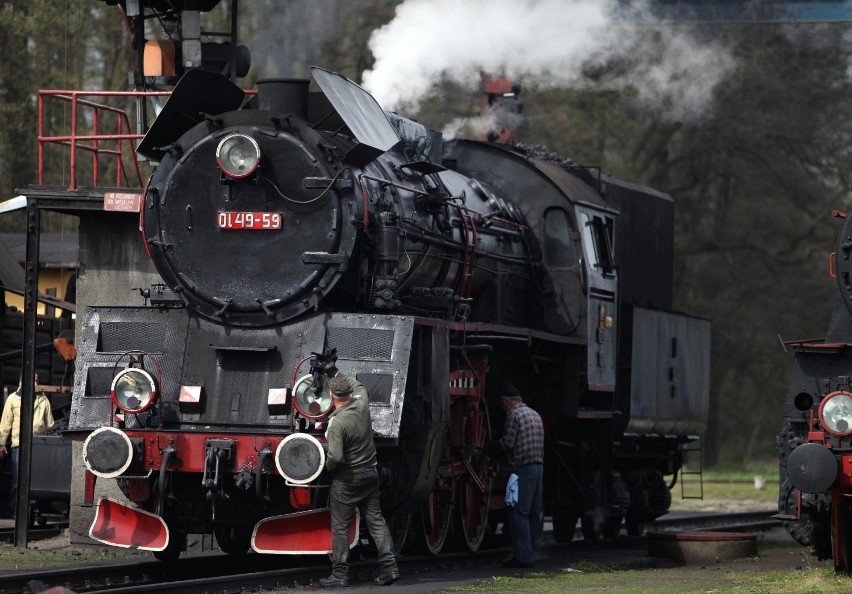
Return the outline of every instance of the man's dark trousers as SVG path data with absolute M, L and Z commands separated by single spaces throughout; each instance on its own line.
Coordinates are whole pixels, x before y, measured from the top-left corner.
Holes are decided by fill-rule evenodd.
M 525 464 L 514 471 L 518 478 L 518 501 L 516 505 L 509 508 L 512 522 L 512 535 L 515 559 L 522 563 L 532 565 L 534 561 L 535 544 L 539 529 L 539 518 L 541 510 L 543 475 L 543 464 Z
M 333 549 L 332 554 L 333 569 L 332 576 L 342 578 L 348 577 L 350 548 L 349 543 L 349 526 L 356 508 L 358 508 L 362 521 L 366 522 L 369 531 L 377 547 L 378 559 L 382 575 L 399 571 L 392 552 L 392 538 L 384 518 L 381 513 L 379 502 L 379 479 L 376 466 L 357 472 L 334 477 L 330 493 L 330 505 L 332 520 Z

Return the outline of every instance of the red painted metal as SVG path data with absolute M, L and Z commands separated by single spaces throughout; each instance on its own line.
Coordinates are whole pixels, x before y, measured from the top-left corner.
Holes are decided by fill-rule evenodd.
M 825 434 L 821 431 L 808 431 L 808 441 L 815 441 L 819 443 L 825 443 Z
M 332 551 L 331 516 L 329 508 L 267 518 L 258 522 L 253 531 L 251 542 L 252 548 L 259 553 L 274 554 L 326 554 Z M 349 528 L 349 536 L 350 548 L 355 546 L 358 540 L 359 526 L 359 514 L 356 510 Z
M 483 401 L 485 386 L 485 361 L 481 359 L 473 361 L 475 372 L 479 378 L 476 383 L 477 395 L 463 398 L 463 442 L 464 448 L 461 455 L 467 473 L 460 478 L 460 508 L 464 539 L 471 550 L 477 550 L 481 544 L 487 525 L 487 515 L 490 504 L 493 474 L 490 461 L 484 449 L 489 433 L 487 411 Z
M 125 432 L 130 439 L 137 438 L 142 439 L 144 444 L 143 461 L 144 470 L 159 470 L 163 459 L 163 450 L 168 447 L 174 448 L 175 456 L 167 471 L 194 472 L 203 472 L 205 465 L 206 445 L 208 440 L 232 440 L 235 444 L 235 458 L 234 465 L 237 470 L 254 470 L 258 463 L 258 452 L 266 449 L 274 451 L 285 435 L 254 435 L 219 433 L 191 434 L 183 432 L 149 432 L 129 430 Z
M 748 541 L 756 541 L 757 535 L 752 533 L 734 532 L 700 531 L 683 531 L 679 532 L 656 532 L 650 533 L 649 538 L 660 540 L 666 540 L 688 542 L 725 542 Z
M 131 479 L 127 481 L 129 485 L 129 497 L 133 502 L 140 503 L 146 501 L 151 496 L 151 483 L 146 477 L 141 479 Z
M 802 502 L 802 492 L 799 490 L 797 490 L 797 518 L 796 516 L 797 521 L 801 520 Z
M 479 397 L 479 388 L 477 384 L 477 376 L 475 372 L 467 370 L 454 371 L 449 374 L 449 396 L 466 396 Z
M 832 540 L 833 558 L 835 561 L 835 568 L 837 568 L 840 558 L 840 536 L 843 532 L 843 528 L 840 524 L 840 513 L 841 497 L 836 490 L 831 492 L 831 497 L 832 527 L 831 525 Z
M 141 139 L 143 134 L 133 133 L 129 117 L 124 110 L 83 97 L 103 99 L 110 97 L 129 98 L 144 101 L 147 97 L 158 96 L 168 96 L 170 92 L 75 91 L 71 90 L 44 90 L 39 92 L 38 101 L 38 182 L 41 186 L 44 182 L 45 158 L 45 145 L 56 144 L 69 147 L 69 191 L 78 189 L 77 162 L 77 154 L 78 150 L 92 153 L 92 185 L 97 188 L 100 182 L 99 176 L 100 158 L 102 154 L 116 158 L 116 188 L 127 182 L 122 156 L 125 156 L 133 162 L 138 183 L 138 187 L 142 187 L 142 178 L 135 152 L 135 147 L 133 141 Z M 47 135 L 45 128 L 47 99 L 54 100 L 51 104 L 58 102 L 70 103 L 70 130 L 69 134 Z M 101 114 L 113 114 L 115 118 L 115 134 L 101 134 Z M 83 108 L 91 111 L 91 133 L 80 132 L 79 119 Z M 102 142 L 115 142 L 114 148 L 103 147 Z
M 94 494 L 97 477 L 90 471 L 86 470 L 84 476 L 84 504 L 90 505 L 94 503 Z
M 298 510 L 305 510 L 310 507 L 311 499 L 311 489 L 307 487 L 294 487 L 290 489 L 290 495 L 289 497 L 291 506 Z
M 839 350 L 847 346 L 847 345 L 843 343 L 812 342 L 804 341 L 794 341 L 790 342 L 785 342 L 784 345 L 796 348 L 822 349 L 829 350 Z
M 852 488 L 852 455 L 845 454 L 841 456 L 841 465 L 839 481 L 840 482 L 840 486 L 847 489 Z
M 282 217 L 280 212 L 234 211 L 219 211 L 217 214 L 217 224 L 219 229 L 228 230 L 276 230 L 281 229 L 282 223 Z
M 145 511 L 129 507 L 118 502 L 107 498 L 103 498 L 98 501 L 96 515 L 89 531 L 89 536 L 93 539 L 109 545 L 148 551 L 162 551 L 167 547 L 169 540 L 169 530 L 163 519 L 158 516 Z
M 142 205 L 139 211 L 139 232 L 146 255 L 149 260 L 151 259 L 151 254 L 150 247 L 144 232 L 144 218 L 145 212 L 144 203 L 147 196 L 149 186 L 153 175 L 148 177 L 142 192 Z

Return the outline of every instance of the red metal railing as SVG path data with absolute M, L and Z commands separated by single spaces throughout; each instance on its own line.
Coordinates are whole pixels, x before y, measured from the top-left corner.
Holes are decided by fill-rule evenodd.
M 119 97 L 132 98 L 143 101 L 148 97 L 157 96 L 168 96 L 171 92 L 142 92 L 43 90 L 38 94 L 38 185 L 44 185 L 45 147 L 49 144 L 57 144 L 70 147 L 70 156 L 69 167 L 70 173 L 69 190 L 76 190 L 78 186 L 77 171 L 77 155 L 79 150 L 91 153 L 92 163 L 92 187 L 99 187 L 99 176 L 101 155 L 116 158 L 116 176 L 115 187 L 122 187 L 123 182 L 129 186 L 122 156 L 126 153 L 134 165 L 138 187 L 143 185 L 142 176 L 135 154 L 135 146 L 134 142 L 142 138 L 143 134 L 133 133 L 127 113 L 122 109 L 93 101 L 83 97 L 94 98 Z M 65 135 L 47 136 L 45 130 L 45 103 L 49 99 L 71 104 L 70 125 L 70 133 Z M 101 134 L 101 120 L 115 116 L 115 124 L 114 133 Z M 79 119 L 82 110 L 91 110 L 91 119 L 81 133 Z

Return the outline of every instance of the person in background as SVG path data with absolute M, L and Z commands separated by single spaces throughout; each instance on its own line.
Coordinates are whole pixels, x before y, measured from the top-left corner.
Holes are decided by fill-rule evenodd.
M 335 370 L 329 384 L 334 410 L 329 418 L 326 434 L 328 449 L 326 465 L 333 478 L 330 493 L 330 503 L 332 527 L 332 575 L 319 581 L 322 586 L 348 587 L 349 553 L 349 526 L 357 507 L 376 545 L 381 572 L 373 582 L 377 585 L 389 585 L 401 578 L 393 551 L 392 537 L 380 509 L 379 496 L 379 481 L 376 449 L 374 443 L 366 388 L 358 381 Z
M 21 413 L 21 395 L 22 385 L 20 382 L 18 389 L 7 397 L 0 420 L 0 460 L 10 453 L 11 459 L 11 488 L 9 504 L 14 518 L 16 513 L 18 480 Z M 53 425 L 54 421 L 49 400 L 44 393 L 40 391 L 37 374 L 34 388 L 36 393 L 33 418 L 33 434 L 43 433 Z M 10 447 L 8 449 L 6 443 L 10 443 Z
M 534 564 L 534 548 L 539 529 L 543 484 L 543 465 L 544 433 L 542 420 L 538 413 L 524 404 L 519 391 L 512 385 L 503 388 L 501 406 L 506 413 L 506 417 L 503 435 L 499 441 L 500 448 L 508 453 L 510 469 L 513 474 L 517 476 L 517 502 L 508 508 L 514 552 L 514 556 L 501 565 L 508 567 L 531 568 Z

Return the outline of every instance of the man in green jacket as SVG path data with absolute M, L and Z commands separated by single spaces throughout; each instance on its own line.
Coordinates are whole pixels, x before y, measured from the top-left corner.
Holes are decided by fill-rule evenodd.
M 332 521 L 332 557 L 333 567 L 331 576 L 320 580 L 322 586 L 348 586 L 349 552 L 349 526 L 357 506 L 377 547 L 381 573 L 375 580 L 375 585 L 390 585 L 399 579 L 400 575 L 393 551 L 392 538 L 380 508 L 376 449 L 373 440 L 369 406 L 366 388 L 355 379 L 336 371 L 329 384 L 334 409 L 329 418 L 326 434 L 328 449 L 326 465 L 333 478 L 330 494 L 330 506 Z

